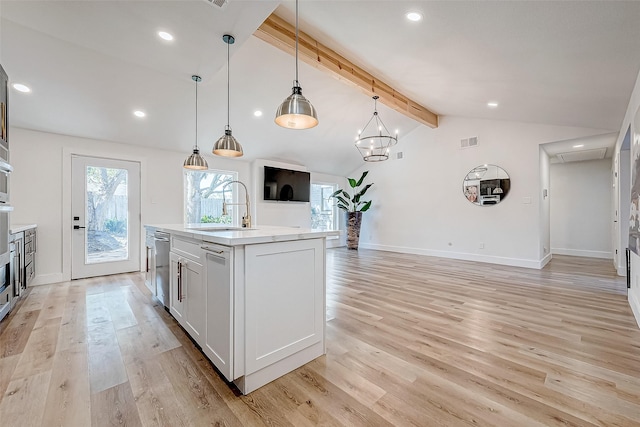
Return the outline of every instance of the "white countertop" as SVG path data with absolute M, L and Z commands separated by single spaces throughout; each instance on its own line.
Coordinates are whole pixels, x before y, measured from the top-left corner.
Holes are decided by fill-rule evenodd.
M 37 228 L 37 224 L 12 224 L 9 231 L 11 235 L 12 234 L 22 232 L 29 229 Z
M 156 230 L 184 236 L 190 238 L 223 245 L 230 246 L 286 241 L 307 239 L 324 238 L 328 236 L 338 235 L 338 231 L 324 231 L 291 227 L 271 226 L 259 226 L 249 229 L 236 228 L 232 230 L 228 230 L 229 226 L 222 224 L 213 224 L 210 226 L 198 226 L 197 229 L 186 227 L 182 224 L 164 224 L 160 225 L 144 225 L 147 230 Z

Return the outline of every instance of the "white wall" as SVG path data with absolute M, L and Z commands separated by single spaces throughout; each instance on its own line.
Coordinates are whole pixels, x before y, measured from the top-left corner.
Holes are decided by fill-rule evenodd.
M 403 151 L 404 159 L 364 165 L 349 176 L 358 176 L 360 170 L 371 170 L 366 182 L 375 183 L 371 189 L 372 207 L 363 217 L 361 247 L 473 260 L 536 268 L 540 268 L 544 261 L 540 255 L 542 232 L 540 209 L 540 144 L 574 138 L 606 133 L 601 130 L 452 117 L 444 116 L 436 130 L 421 127 L 400 140 L 394 152 Z M 511 191 L 502 203 L 492 206 L 479 206 L 469 203 L 463 195 L 462 186 L 463 178 L 474 167 L 487 163 L 499 165 L 509 173 L 511 180 Z M 478 135 L 479 147 L 460 149 L 460 139 Z
M 640 123 L 633 123 L 636 118 L 636 113 L 640 107 L 640 73 L 639 73 L 633 90 L 630 99 L 618 137 L 616 145 L 616 154 L 614 154 L 614 158 L 619 155 L 627 129 L 630 125 L 633 133 L 635 127 L 640 127 Z M 629 305 L 632 309 L 639 327 L 640 325 L 640 257 L 632 252 L 631 255 L 631 287 L 628 292 Z M 630 195 L 621 194 L 619 198 L 619 205 L 613 208 L 622 211 L 621 205 L 630 205 Z M 633 166 L 633 159 L 631 155 L 629 158 L 630 164 L 630 171 Z M 623 253 L 624 249 L 620 241 L 619 252 Z M 639 135 L 632 135 L 632 141 Z M 616 188 L 623 188 L 617 182 Z
M 611 211 L 610 204 L 612 197 L 612 164 L 610 159 L 601 160 L 551 164 L 550 196 L 551 200 L 551 246 L 553 254 L 557 254 L 612 259 Z
M 54 283 L 70 279 L 70 241 L 71 225 L 70 202 L 64 202 L 69 195 L 71 182 L 70 163 L 71 154 L 85 155 L 139 161 L 141 165 L 141 202 L 142 224 L 183 223 L 183 162 L 189 153 L 160 150 L 131 145 L 11 128 L 11 162 L 15 170 L 11 177 L 11 202 L 16 207 L 11 219 L 12 224 L 38 223 L 37 275 L 33 284 Z M 250 174 L 249 163 L 241 160 L 207 156 L 210 168 L 237 171 L 240 180 L 248 181 Z

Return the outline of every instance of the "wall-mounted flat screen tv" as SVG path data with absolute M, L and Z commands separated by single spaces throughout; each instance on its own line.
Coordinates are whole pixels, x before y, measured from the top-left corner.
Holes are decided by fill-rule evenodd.
M 268 166 L 264 166 L 264 200 L 271 201 L 284 201 L 309 202 L 310 198 L 310 173 L 306 172 L 277 168 Z

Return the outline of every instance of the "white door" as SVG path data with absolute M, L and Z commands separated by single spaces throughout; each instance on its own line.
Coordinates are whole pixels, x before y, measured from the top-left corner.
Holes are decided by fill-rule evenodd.
M 72 258 L 72 279 L 136 271 L 140 270 L 140 163 L 134 162 L 72 155 Z

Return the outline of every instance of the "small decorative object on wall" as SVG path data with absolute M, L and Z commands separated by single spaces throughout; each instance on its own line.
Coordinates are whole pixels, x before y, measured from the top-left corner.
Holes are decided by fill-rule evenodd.
M 640 106 L 635 115 L 631 131 L 631 156 L 633 160 L 632 167 L 631 200 L 629 226 L 629 249 L 640 256 Z
M 366 170 L 357 181 L 352 178 L 348 178 L 349 183 L 352 190 L 353 195 L 342 189 L 336 191 L 329 197 L 336 199 L 338 207 L 346 212 L 347 226 L 347 245 L 348 249 L 358 249 L 362 216 L 362 212 L 368 211 L 373 201 L 365 201 L 361 200 L 362 197 L 373 184 L 373 183 L 365 185 L 361 190 L 357 190 L 363 183 L 364 179 L 369 174 Z
M 467 173 L 463 181 L 463 194 L 468 201 L 476 205 L 485 206 L 498 204 L 506 197 L 510 189 L 510 179 L 508 174 L 499 166 L 485 164 L 476 167 Z

